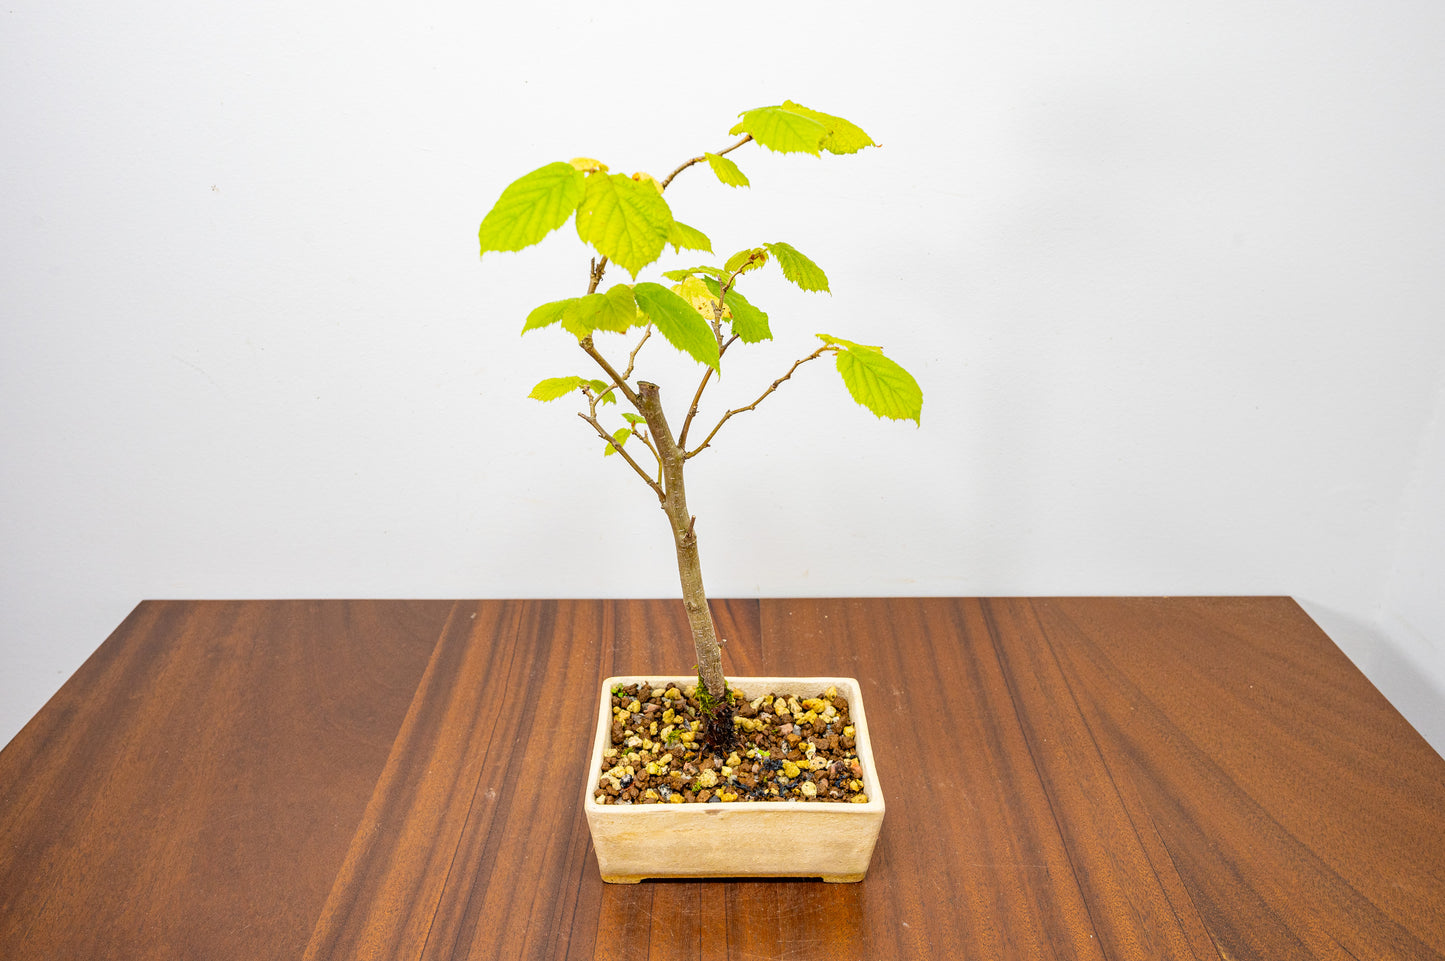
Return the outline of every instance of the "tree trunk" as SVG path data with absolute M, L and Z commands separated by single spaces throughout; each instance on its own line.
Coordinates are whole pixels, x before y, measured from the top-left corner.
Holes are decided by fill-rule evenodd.
M 645 419 L 662 463 L 664 495 L 662 505 L 673 533 L 683 597 L 696 651 L 698 672 L 708 695 L 704 702 L 714 704 L 716 709 L 705 711 L 704 742 L 715 751 L 728 750 L 733 740 L 731 704 L 726 695 L 726 683 L 721 664 L 721 650 L 704 587 L 695 529 L 695 518 L 689 514 L 685 495 L 684 472 L 685 458 L 668 425 L 661 405 L 658 385 L 640 380 L 638 384 L 639 409 Z

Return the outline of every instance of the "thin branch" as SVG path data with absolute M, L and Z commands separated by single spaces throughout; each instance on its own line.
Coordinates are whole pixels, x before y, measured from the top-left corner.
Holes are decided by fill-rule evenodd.
M 625 448 L 617 444 L 613 437 L 603 428 L 596 418 L 579 411 L 577 416 L 591 425 L 594 429 L 626 462 L 661 500 L 665 499 L 665 494 L 661 486 L 646 473 L 631 455 L 626 452 Z
M 795 362 L 786 374 L 776 380 L 752 403 L 743 407 L 727 411 L 701 444 L 692 451 L 684 453 L 684 458 L 691 458 L 709 446 L 713 438 L 727 421 L 736 414 L 753 410 L 785 381 L 789 380 L 798 367 L 807 362 L 815 359 L 827 352 L 838 350 L 834 345 L 825 345 L 810 355 Z
M 701 396 L 713 373 L 713 368 L 707 367 L 692 401 L 691 406 L 683 424 L 678 440 L 678 447 L 684 449 L 691 424 L 698 413 Z M 725 342 L 720 344 L 719 351 L 720 359 L 731 345 L 739 339 L 739 335 L 734 334 Z
M 594 293 L 600 284 L 608 264 L 608 258 L 604 256 L 600 261 L 593 258 L 591 262 L 591 266 L 589 274 L 589 284 L 587 292 L 589 294 Z
M 661 183 L 661 188 L 664 190 L 678 174 L 689 167 L 706 159 L 706 155 L 699 155 L 686 161 L 668 175 Z M 752 134 L 748 134 L 736 143 L 716 153 L 717 156 L 722 156 L 744 145 L 753 139 Z
M 590 335 L 581 340 L 578 345 L 607 373 L 617 387 L 634 407 L 640 409 L 638 395 L 627 385 L 625 376 L 619 373 L 597 350 Z
M 644 431 L 639 429 L 634 423 L 631 427 L 632 434 L 640 438 L 653 454 L 660 467 L 661 464 L 661 456 L 648 434 Z
M 638 354 L 653 332 L 653 327 L 650 322 L 646 328 L 643 336 L 629 355 L 628 365 L 622 376 L 624 380 L 632 374 L 635 364 L 635 360 Z

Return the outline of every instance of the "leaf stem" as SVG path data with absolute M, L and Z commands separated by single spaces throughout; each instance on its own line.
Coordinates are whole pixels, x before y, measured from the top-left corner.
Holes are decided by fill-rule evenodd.
M 661 183 L 661 187 L 664 191 L 678 174 L 689 167 L 706 159 L 706 155 L 699 155 L 686 161 L 668 175 Z M 716 153 L 717 156 L 722 156 L 744 145 L 753 139 L 752 134 L 747 134 L 736 143 Z
M 833 345 L 825 345 L 810 355 L 795 362 L 786 374 L 776 380 L 752 403 L 743 407 L 727 411 L 701 444 L 695 449 L 684 453 L 684 459 L 689 459 L 708 447 L 714 437 L 725 423 L 734 415 L 754 409 L 783 383 L 789 380 L 798 367 L 805 363 L 815 359 L 828 352 L 835 352 L 838 348 Z

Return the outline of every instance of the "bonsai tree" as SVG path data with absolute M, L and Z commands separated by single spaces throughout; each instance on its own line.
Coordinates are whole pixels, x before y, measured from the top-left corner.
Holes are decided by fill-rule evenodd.
M 704 587 L 695 518 L 685 498 L 687 462 L 712 447 L 722 427 L 736 416 L 754 410 L 804 365 L 830 354 L 852 399 L 879 417 L 920 422 L 922 395 L 916 380 L 878 348 L 819 333 L 820 346 L 799 359 L 746 404 L 726 409 L 704 435 L 697 421 L 704 392 L 721 373 L 723 357 L 738 344 L 749 345 L 772 339 L 769 317 L 737 289 L 744 276 L 771 263 L 804 292 L 829 292 L 828 278 L 820 267 L 788 243 L 774 242 L 740 250 L 721 263 L 663 271 L 669 285 L 636 278 L 659 259 L 666 249 L 712 252 L 712 244 L 703 232 L 676 219 L 663 195 L 675 177 L 704 162 L 725 187 L 749 187 L 748 178 L 728 155 L 751 142 L 780 153 L 849 154 L 878 145 L 860 128 L 847 120 L 789 102 L 745 111 L 729 134 L 742 137 L 728 147 L 689 158 L 660 180 L 647 173 L 612 173 L 604 163 L 586 157 L 547 164 L 509 184 L 480 225 L 480 253 L 522 250 L 572 219 L 581 241 L 593 250 L 584 294 L 541 304 L 526 317 L 522 333 L 556 325 L 574 339 L 591 364 L 588 373 L 542 379 L 529 395 L 542 402 L 579 394 L 584 408 L 577 414 L 603 442 L 603 455 L 617 457 L 657 499 L 666 516 L 675 549 L 684 603 L 696 652 L 705 747 L 725 753 L 733 742 L 732 706 L 722 668 L 720 644 Z M 699 379 L 680 420 L 666 417 L 660 385 L 635 377 L 640 352 L 656 334 L 700 365 Z M 598 344 L 602 333 L 631 338 L 610 358 Z M 616 264 L 634 281 L 601 288 L 608 267 Z M 621 410 L 615 427 L 606 422 L 614 406 Z

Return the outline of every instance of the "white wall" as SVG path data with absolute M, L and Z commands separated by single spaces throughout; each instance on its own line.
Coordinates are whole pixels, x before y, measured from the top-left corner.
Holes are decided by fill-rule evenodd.
M 778 343 L 731 372 L 713 402 L 748 400 L 824 331 L 888 347 L 925 385 L 923 429 L 880 423 L 848 404 L 830 370 L 807 367 L 760 410 L 735 420 L 696 466 L 691 489 L 713 595 L 1169 593 L 1288 593 L 1302 600 L 1440 748 L 1445 659 L 1440 583 L 1445 219 L 1445 9 L 1432 2 L 1211 3 L 777 4 L 727 14 L 690 4 L 249 4 L 16 0 L 0 12 L 0 304 L 0 743 L 9 739 L 140 598 L 218 596 L 659 596 L 677 591 L 660 515 L 614 458 L 604 461 L 569 408 L 524 400 L 533 381 L 586 366 L 556 331 L 516 336 L 528 309 L 583 287 L 587 257 L 566 229 L 524 254 L 475 256 L 475 226 L 505 184 L 540 164 L 581 154 L 661 174 L 692 153 L 724 146 L 736 111 L 790 98 L 858 120 L 885 149 L 826 160 L 738 151 L 754 188 L 734 194 L 695 169 L 668 190 L 677 216 L 710 232 L 721 254 L 764 240 L 789 240 L 829 270 L 834 296 L 807 296 L 764 277 L 750 293 L 772 316 Z

